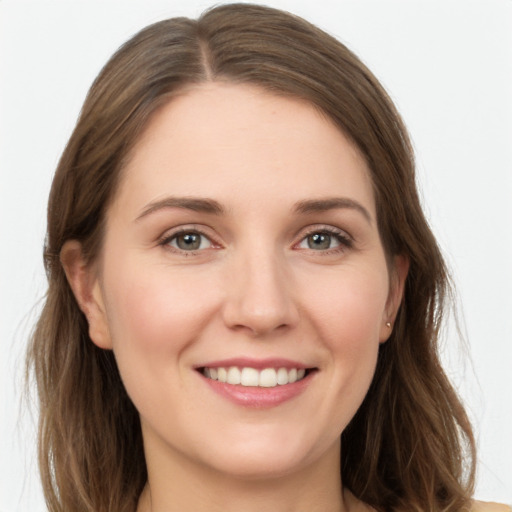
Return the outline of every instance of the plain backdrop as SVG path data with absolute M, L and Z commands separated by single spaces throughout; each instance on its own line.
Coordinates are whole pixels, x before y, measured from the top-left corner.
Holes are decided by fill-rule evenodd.
M 454 328 L 446 329 L 443 355 L 450 375 L 464 399 L 475 426 L 480 452 L 477 497 L 512 504 L 512 1 L 508 0 L 335 0 L 269 0 L 265 3 L 299 14 L 342 40 L 365 61 L 392 95 L 410 130 L 417 155 L 419 182 L 427 215 L 457 282 L 466 342 L 460 341 Z M 43 512 L 44 506 L 37 474 L 35 444 L 35 417 L 21 401 L 23 389 L 23 359 L 28 337 L 46 288 L 42 261 L 46 201 L 54 169 L 75 122 L 88 87 L 104 63 L 120 44 L 148 23 L 178 15 L 195 17 L 212 3 L 198 0 L 138 1 L 46 1 L 0 0 L 0 273 L 0 512 Z

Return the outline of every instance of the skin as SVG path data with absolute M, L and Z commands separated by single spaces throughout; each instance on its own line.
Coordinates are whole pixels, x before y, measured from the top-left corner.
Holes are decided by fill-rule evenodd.
M 304 510 L 326 512 L 368 509 L 342 488 L 339 476 L 340 435 L 362 402 L 373 377 L 379 345 L 388 339 L 400 303 L 408 264 L 404 257 L 387 258 L 378 231 L 372 184 L 365 160 L 343 133 L 308 103 L 271 94 L 254 87 L 210 82 L 187 90 L 157 112 L 134 148 L 114 200 L 108 209 L 105 237 L 101 255 L 91 267 L 83 262 L 79 242 L 67 241 L 61 256 L 70 284 L 89 322 L 91 340 L 104 349 L 113 350 L 127 391 L 140 413 L 148 471 L 148 484 L 140 500 L 138 512 L 273 510 L 277 512 Z M 273 357 L 292 359 L 315 369 L 303 393 L 275 407 L 253 408 L 240 406 L 215 393 L 195 368 L 211 361 L 242 356 L 257 359 Z M 178 207 L 156 207 L 169 197 L 211 199 L 224 209 L 221 214 Z M 344 206 L 316 211 L 296 211 L 302 201 L 344 198 Z M 179 249 L 176 229 L 202 234 L 200 248 L 193 251 Z M 312 234 L 322 235 L 328 247 L 312 244 Z

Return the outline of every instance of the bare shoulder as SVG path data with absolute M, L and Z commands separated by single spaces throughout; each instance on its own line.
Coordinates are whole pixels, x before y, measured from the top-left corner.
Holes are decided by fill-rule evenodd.
M 491 502 L 474 501 L 472 512 L 512 512 L 512 507 L 502 504 Z

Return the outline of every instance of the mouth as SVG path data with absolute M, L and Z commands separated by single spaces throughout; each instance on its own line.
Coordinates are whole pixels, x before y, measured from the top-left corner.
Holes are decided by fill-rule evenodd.
M 269 367 L 260 369 L 248 366 L 241 367 L 235 366 L 218 366 L 214 367 L 202 367 L 197 369 L 201 374 L 208 379 L 232 385 L 240 385 L 246 387 L 271 388 L 293 384 L 304 379 L 316 369 L 312 368 L 302 368 L 294 367 L 290 368 L 280 367 Z
M 195 367 L 197 373 L 205 384 L 218 395 L 236 405 L 247 408 L 262 409 L 272 408 L 289 401 L 303 394 L 315 380 L 315 376 L 320 370 L 316 367 L 309 367 L 301 362 L 288 359 L 278 358 L 257 359 L 244 357 L 233 358 L 206 362 Z

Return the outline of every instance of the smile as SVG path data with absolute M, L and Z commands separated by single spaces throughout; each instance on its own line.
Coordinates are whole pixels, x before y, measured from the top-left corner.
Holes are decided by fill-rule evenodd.
M 248 387 L 254 387 L 271 388 L 294 383 L 303 379 L 306 375 L 307 370 L 303 368 L 265 368 L 260 370 L 250 367 L 245 367 L 241 368 L 234 366 L 229 367 L 203 367 L 202 374 L 209 379 L 233 385 L 240 385 Z

